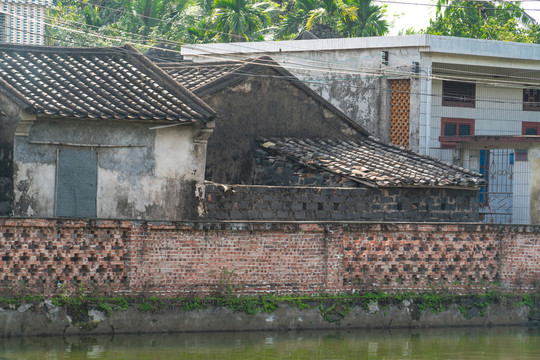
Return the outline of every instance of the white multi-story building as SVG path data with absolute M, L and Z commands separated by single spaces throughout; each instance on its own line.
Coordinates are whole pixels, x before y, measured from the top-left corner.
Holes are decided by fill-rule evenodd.
M 22 44 L 30 44 L 43 45 L 45 42 L 45 19 L 47 7 L 52 6 L 52 0 L 0 0 L 0 42 L 6 42 Z
M 425 35 L 409 36 L 307 40 L 273 42 L 191 45 L 182 47 L 184 58 L 199 61 L 233 59 L 269 55 L 373 134 L 381 139 L 484 173 L 488 184 L 481 192 L 480 201 L 485 222 L 540 223 L 540 144 L 534 135 L 540 135 L 540 45 Z

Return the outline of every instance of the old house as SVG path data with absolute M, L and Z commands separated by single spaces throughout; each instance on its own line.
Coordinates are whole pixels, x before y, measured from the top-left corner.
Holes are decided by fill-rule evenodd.
M 311 220 L 414 221 L 442 221 L 465 222 L 478 221 L 478 189 L 485 182 L 480 176 L 470 171 L 403 148 L 386 144 L 369 136 L 362 136 L 354 140 L 345 140 L 293 138 L 266 138 L 259 141 L 260 148 L 256 152 L 255 186 L 230 186 L 208 185 L 206 189 L 208 197 L 208 217 L 217 219 L 236 218 L 240 219 Z
M 158 219 L 169 220 L 192 219 L 197 217 L 203 180 L 207 138 L 212 130 L 215 112 L 189 91 L 178 84 L 131 46 L 107 48 L 66 48 L 12 45 L 2 44 L 0 48 L 0 182 L 2 189 L 0 201 L 2 212 L 17 216 Z
M 474 221 L 478 219 L 478 189 L 484 182 L 477 174 L 413 152 L 404 148 L 389 145 L 369 136 L 366 131 L 271 59 L 265 57 L 250 61 L 160 64 L 172 77 L 192 90 L 220 114 L 214 132 L 208 141 L 207 180 L 227 186 L 207 185 L 207 217 L 214 219 L 316 220 L 361 220 Z M 329 163 L 323 166 L 321 162 L 324 153 Z
M 282 136 L 303 137 L 355 138 L 362 134 L 368 134 L 365 130 L 271 59 L 264 57 L 252 61 L 216 62 L 203 64 L 191 63 L 181 63 L 159 64 L 163 70 L 202 99 L 220 115 L 215 130 L 208 142 L 206 173 L 206 179 L 223 184 L 253 184 L 254 165 L 253 155 L 257 147 L 256 138 L 261 136 L 278 137 Z
M 238 43 L 194 45 L 184 46 L 181 51 L 185 58 L 198 62 L 255 57 L 269 55 L 318 93 L 377 137 L 386 142 L 399 145 L 481 172 L 486 180 L 479 201 L 481 216 L 487 222 L 518 223 L 540 223 L 540 218 L 530 211 L 539 200 L 534 194 L 539 193 L 537 175 L 530 171 L 530 159 L 522 154 L 540 148 L 530 143 L 531 149 L 515 148 L 509 141 L 502 141 L 492 147 L 479 144 L 464 151 L 460 150 L 454 137 L 481 136 L 536 136 L 540 127 L 540 45 L 427 35 L 259 42 L 248 45 Z

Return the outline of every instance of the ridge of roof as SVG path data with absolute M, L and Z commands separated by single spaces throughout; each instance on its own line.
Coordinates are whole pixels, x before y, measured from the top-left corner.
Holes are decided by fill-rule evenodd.
M 201 62 L 184 61 L 182 62 L 155 62 L 155 64 L 162 68 L 175 68 L 180 66 L 183 67 L 205 67 L 221 65 L 242 65 L 245 61 L 237 60 L 222 60 L 224 61 Z
M 254 74 L 264 69 L 270 68 L 306 94 L 335 114 L 355 130 L 364 135 L 369 135 L 369 132 L 363 127 L 357 123 L 328 101 L 318 94 L 294 75 L 283 67 L 269 56 L 262 56 L 254 59 L 248 59 L 241 62 L 240 65 L 216 78 L 200 86 L 195 86 L 192 92 L 201 97 L 211 94 L 233 85 L 243 80 L 245 76 Z M 222 62 L 202 63 L 191 63 L 187 64 L 179 63 L 175 64 L 167 63 L 158 64 L 170 72 L 173 77 L 172 70 L 176 69 L 192 67 L 206 67 L 231 65 L 235 65 L 239 63 L 238 61 L 220 61 Z M 174 78 L 179 81 L 178 77 Z
M 192 93 L 179 84 L 132 46 L 93 48 L 75 48 L 32 45 L 0 44 L 0 91 L 9 97 L 27 111 L 33 113 L 79 118 L 112 119 L 137 119 L 149 121 L 180 122 L 204 122 L 212 120 L 216 115 L 215 111 Z

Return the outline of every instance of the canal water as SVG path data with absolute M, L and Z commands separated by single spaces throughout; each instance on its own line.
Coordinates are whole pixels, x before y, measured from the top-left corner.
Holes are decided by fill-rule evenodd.
M 53 337 L 0 339 L 0 359 L 48 360 L 65 359 L 118 359 L 135 360 L 190 359 L 331 359 L 472 359 L 540 359 L 540 328 L 531 329 L 516 327 L 499 327 L 497 328 L 472 328 L 352 331 L 261 332 L 206 333 L 96 336 L 76 337 Z

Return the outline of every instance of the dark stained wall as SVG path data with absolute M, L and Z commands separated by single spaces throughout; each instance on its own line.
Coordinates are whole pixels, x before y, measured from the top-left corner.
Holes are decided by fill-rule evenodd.
M 204 101 L 217 112 L 219 117 L 216 121 L 216 127 L 208 142 L 206 170 L 206 179 L 219 183 L 232 184 L 253 184 L 255 163 L 253 155 L 256 148 L 256 139 L 260 137 L 287 137 L 328 138 L 341 139 L 361 136 L 354 128 L 294 84 L 281 77 L 272 69 L 266 69 L 256 76 L 248 76 L 238 83 L 203 97 Z
M 206 186 L 206 198 L 207 220 L 289 221 L 353 221 L 412 222 L 479 222 L 478 204 L 478 191 L 467 189 L 421 188 L 357 188 L 302 186 L 276 186 L 244 185 L 226 186 L 214 184 Z
M 12 181 L 13 171 L 13 149 L 14 145 L 13 140 L 16 128 L 20 121 L 22 114 L 21 108 L 8 99 L 5 95 L 0 94 L 0 215 L 10 214 L 11 208 L 10 204 L 13 197 L 13 185 Z

